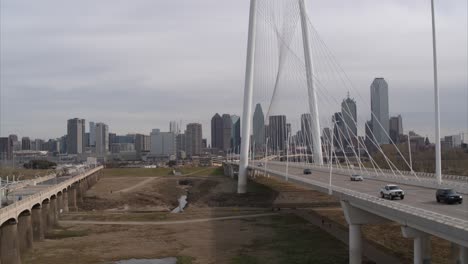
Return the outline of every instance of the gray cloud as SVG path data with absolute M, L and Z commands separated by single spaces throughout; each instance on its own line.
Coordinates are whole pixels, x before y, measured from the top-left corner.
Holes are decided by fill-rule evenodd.
M 170 1 L 139 0 L 135 1 L 83 1 L 75 2 L 54 0 L 38 1 L 1 1 L 0 78 L 1 97 L 0 102 L 1 136 L 11 133 L 40 138 L 58 137 L 66 133 L 66 119 L 76 117 L 108 123 L 111 131 L 119 133 L 136 132 L 148 133 L 152 128 L 168 129 L 169 119 L 203 123 L 204 137 L 209 137 L 209 120 L 216 111 L 241 114 L 249 1 L 190 0 Z M 384 76 L 390 84 L 391 113 L 408 113 L 404 124 L 431 136 L 431 118 L 421 124 L 419 115 L 430 116 L 432 109 L 432 82 L 430 10 L 427 1 L 419 0 L 409 1 L 398 0 L 320 1 L 308 1 L 312 22 L 367 102 L 370 83 L 375 76 Z M 445 133 L 456 133 L 466 128 L 467 86 L 467 5 L 463 0 L 437 1 L 437 13 L 442 119 Z M 364 103 L 358 101 L 359 114 L 363 119 L 370 114 Z M 337 98 L 344 97 L 346 91 L 336 91 L 332 94 Z

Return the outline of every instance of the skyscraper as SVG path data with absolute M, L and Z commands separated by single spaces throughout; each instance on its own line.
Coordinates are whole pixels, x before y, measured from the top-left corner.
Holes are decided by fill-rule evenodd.
M 229 151 L 227 150 L 231 149 L 231 141 L 232 127 L 232 123 L 231 116 L 228 114 L 224 114 L 222 115 L 223 125 L 222 143 L 223 141 L 222 149 L 225 151 Z
M 394 143 L 399 143 L 400 135 L 403 135 L 403 130 L 402 119 L 401 115 L 390 117 L 389 130 L 390 137 Z
M 364 144 L 365 142 L 366 147 L 369 151 L 373 151 L 377 149 L 376 148 L 373 142 L 375 141 L 372 134 L 373 126 L 372 128 L 372 123 L 371 121 L 367 121 L 365 127 L 365 139 Z
M 241 138 L 240 133 L 240 117 L 236 115 L 231 115 L 232 125 L 231 144 L 232 149 L 236 151 L 236 153 L 240 152 L 240 142 Z
M 135 137 L 135 150 L 138 158 L 141 158 L 143 152 L 148 152 L 150 149 L 150 142 L 149 136 L 141 134 L 136 134 Z
M 310 113 L 306 113 L 301 115 L 301 142 L 306 146 L 308 151 L 310 151 L 313 143 L 312 139 L 311 122 L 311 115 Z
M 11 160 L 13 157 L 13 153 L 11 141 L 9 137 L 1 137 L 0 140 L 0 160 Z
M 253 140 L 252 144 L 255 144 L 256 147 L 263 148 L 263 147 L 265 143 L 265 118 L 260 104 L 257 104 L 255 110 L 253 117 Z
M 95 127 L 96 145 L 96 155 L 99 157 L 104 157 L 108 154 L 109 150 L 109 130 L 107 125 L 103 123 L 96 123 Z
M 338 112 L 333 115 L 332 120 L 333 125 L 334 123 L 333 136 L 333 141 L 334 147 L 340 149 L 345 147 L 346 140 L 344 140 L 345 127 L 344 122 L 343 116 L 341 112 Z
M 348 98 L 344 99 L 341 105 L 341 110 L 343 121 L 344 129 L 343 133 L 344 135 L 348 140 L 347 142 L 351 143 L 357 136 L 357 109 L 355 100 L 351 99 L 348 93 Z
M 177 135 L 176 138 L 177 154 L 179 155 L 181 151 L 186 152 L 186 135 L 185 133 L 181 133 Z
M 170 121 L 170 127 L 169 132 L 171 132 L 175 134 L 176 135 L 180 133 L 181 132 L 180 130 L 179 123 L 176 121 Z
M 29 137 L 22 137 L 22 141 L 21 139 L 22 145 L 22 150 L 30 150 L 31 148 L 31 141 Z
M 389 130 L 389 110 L 388 89 L 388 85 L 384 78 L 375 78 L 371 86 L 371 112 L 373 113 L 371 117 L 372 127 L 372 131 L 378 144 L 388 144 L 389 140 L 388 136 Z
M 187 125 L 186 132 L 186 153 L 191 156 L 200 155 L 202 152 L 202 125 L 198 123 L 191 123 Z
M 12 149 L 12 151 L 17 151 L 21 150 L 21 141 L 18 140 L 18 136 L 15 134 L 10 134 L 9 136 L 10 142 Z
M 34 140 L 35 144 L 34 143 L 35 149 L 33 150 L 40 151 L 45 150 L 43 144 L 44 144 L 44 140 L 40 139 L 36 139 Z
M 96 130 L 95 123 L 93 122 L 89 122 L 89 146 L 95 146 L 96 144 Z
M 84 152 L 85 146 L 84 138 L 85 130 L 85 120 L 83 119 L 75 118 L 67 121 L 67 150 L 68 154 L 80 154 Z
M 169 157 L 176 154 L 176 136 L 174 133 L 170 132 L 162 132 L 161 133 L 159 129 L 153 129 L 153 130 L 150 135 L 151 145 L 150 151 L 152 155 L 162 157 Z
M 212 117 L 211 122 L 211 147 L 214 148 L 223 149 L 223 120 L 221 116 L 217 113 Z
M 285 150 L 287 135 L 287 129 L 286 116 L 284 115 L 277 115 L 275 116 L 270 116 L 269 119 L 268 129 L 269 133 L 269 140 L 268 144 L 272 151 Z
M 109 133 L 109 145 L 108 149 L 111 149 L 112 144 L 118 143 L 117 138 L 117 137 L 116 133 Z

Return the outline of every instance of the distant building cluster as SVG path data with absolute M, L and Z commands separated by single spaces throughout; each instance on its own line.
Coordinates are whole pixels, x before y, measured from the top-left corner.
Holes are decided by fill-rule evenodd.
M 224 114 L 222 116 L 217 113 L 211 118 L 211 148 L 215 151 L 217 150 L 222 152 L 226 152 L 230 151 L 236 153 L 240 153 L 240 143 L 241 139 L 240 130 L 240 117 L 236 115 Z
M 241 121 L 239 116 L 232 114 L 216 114 L 211 119 L 211 145 L 203 136 L 201 123 L 188 123 L 183 131 L 181 122 L 169 121 L 169 132 L 156 128 L 147 134 L 134 134 L 120 135 L 110 132 L 109 126 L 102 122 L 89 122 L 87 131 L 85 119 L 75 118 L 67 120 L 67 133 L 61 137 L 47 140 L 35 139 L 25 136 L 20 139 L 15 134 L 0 138 L 0 161 L 25 161 L 39 157 L 48 157 L 60 161 L 77 160 L 95 157 L 100 161 L 117 160 L 154 160 L 181 160 L 197 158 L 204 156 L 239 154 L 241 143 Z M 364 125 L 364 136 L 358 134 L 357 104 L 355 100 L 348 95 L 341 103 L 341 109 L 330 117 L 332 122 L 331 127 L 324 127 L 321 132 L 322 150 L 329 154 L 331 147 L 340 154 L 355 155 L 364 152 L 376 151 L 380 145 L 410 143 L 410 147 L 416 149 L 428 146 L 430 140 L 411 131 L 405 134 L 403 128 L 403 119 L 401 115 L 389 116 L 389 106 L 388 85 L 384 78 L 375 78 L 370 86 L 371 117 Z M 295 152 L 312 153 L 316 145 L 312 137 L 312 119 L 310 113 L 300 114 L 300 126 L 297 131 L 293 131 L 285 115 L 272 115 L 265 117 L 261 104 L 256 104 L 252 119 L 252 132 L 250 140 L 250 152 L 254 154 L 281 154 L 290 149 Z M 468 137 L 460 135 L 450 135 L 440 139 L 443 149 L 466 147 Z

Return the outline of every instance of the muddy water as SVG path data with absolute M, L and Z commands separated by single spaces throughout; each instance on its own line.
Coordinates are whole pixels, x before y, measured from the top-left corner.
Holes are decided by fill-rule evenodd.
M 135 259 L 123 260 L 115 262 L 113 263 L 118 264 L 175 264 L 177 263 L 177 259 L 173 257 L 167 257 L 169 258 L 157 259 Z

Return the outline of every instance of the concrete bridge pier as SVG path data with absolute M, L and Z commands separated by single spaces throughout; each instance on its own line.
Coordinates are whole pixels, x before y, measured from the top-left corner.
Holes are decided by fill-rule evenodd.
M 19 215 L 17 228 L 18 230 L 18 234 L 20 253 L 23 254 L 33 248 L 33 234 L 31 216 L 31 212 L 27 211 L 29 212 L 23 212 L 23 213 Z
M 452 243 L 452 263 L 461 264 L 468 264 L 468 247 L 466 247 Z
M 403 226 L 401 227 L 404 238 L 412 238 L 414 242 L 413 241 L 414 249 L 414 264 L 431 264 L 431 251 L 430 236 L 426 233 L 407 226 Z
M 49 217 L 50 205 L 50 204 L 49 200 L 47 200 L 42 203 L 42 208 L 41 212 L 42 216 L 42 226 L 44 227 L 43 230 L 44 234 L 48 232 L 49 229 L 50 231 L 51 225 Z
M 0 262 L 6 264 L 21 264 L 19 244 L 18 235 L 17 224 L 16 220 L 12 219 L 6 222 L 1 226 L 0 239 Z
M 33 241 L 42 241 L 44 238 L 44 222 L 42 216 L 42 209 L 40 206 L 36 206 L 32 208 L 32 225 L 33 237 Z
M 72 185 L 70 189 L 69 188 L 68 200 L 68 204 L 71 209 L 75 211 L 77 211 L 77 185 Z
M 50 208 L 49 213 L 51 228 L 56 226 L 58 222 L 57 211 L 57 198 L 56 196 L 52 196 L 50 200 Z
M 68 190 L 67 191 L 63 191 L 62 200 L 62 208 L 64 213 L 70 212 L 69 211 L 69 205 Z
M 89 183 L 88 181 L 89 177 L 88 177 L 84 179 L 83 184 L 84 184 L 83 193 L 85 193 L 89 188 Z
M 57 215 L 59 216 L 63 211 L 63 195 L 64 194 L 60 193 L 58 194 L 57 195 Z
M 84 185 L 83 181 L 82 181 L 78 183 L 77 190 L 77 200 L 78 200 L 77 202 L 81 204 L 82 203 L 83 203 L 84 189 L 85 188 Z
M 466 247 L 460 246 L 460 263 L 464 264 L 468 264 L 468 247 Z
M 375 224 L 387 222 L 388 220 L 360 209 L 353 206 L 347 201 L 342 200 L 341 205 L 347 222 L 349 226 L 349 264 L 362 264 L 362 236 L 361 229 L 362 225 L 367 224 Z

